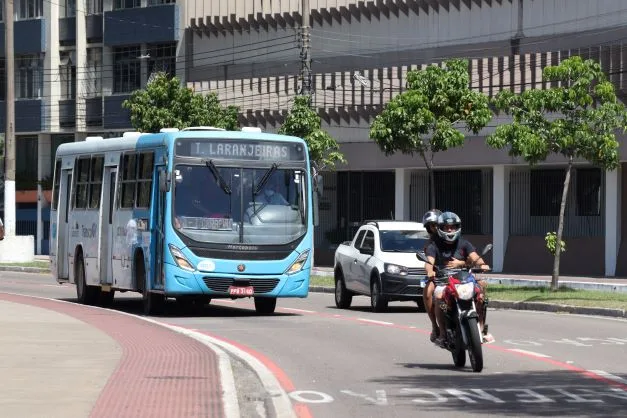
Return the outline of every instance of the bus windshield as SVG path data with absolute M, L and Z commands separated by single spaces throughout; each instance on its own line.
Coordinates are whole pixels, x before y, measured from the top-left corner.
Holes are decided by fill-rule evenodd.
M 280 164 L 273 164 L 270 168 L 236 167 L 220 167 L 219 163 L 212 160 L 201 165 L 193 164 L 176 164 L 173 175 L 174 183 L 174 203 L 173 220 L 175 228 L 184 235 L 197 241 L 216 243 L 243 243 L 255 245 L 279 245 L 291 242 L 304 235 L 307 229 L 306 184 L 306 169 L 281 168 Z

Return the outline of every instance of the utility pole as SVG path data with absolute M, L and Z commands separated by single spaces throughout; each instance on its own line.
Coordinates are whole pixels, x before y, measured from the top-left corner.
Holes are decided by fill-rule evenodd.
M 5 235 L 11 237 L 15 235 L 16 216 L 15 189 L 15 118 L 14 105 L 15 87 L 14 78 L 15 74 L 14 69 L 14 0 L 4 0 L 5 42 L 6 88 L 6 97 L 5 104 L 6 108 L 4 158 L 5 158 L 4 177 L 4 221 Z
M 301 94 L 311 97 L 312 93 L 311 88 L 311 67 L 310 44 L 310 9 L 309 0 L 302 0 L 302 13 L 301 36 L 301 77 L 302 81 Z

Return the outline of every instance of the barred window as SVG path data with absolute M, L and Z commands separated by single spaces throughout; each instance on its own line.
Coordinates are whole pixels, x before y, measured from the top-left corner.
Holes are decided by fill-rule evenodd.
M 87 48 L 87 54 L 85 74 L 85 93 L 87 97 L 91 97 L 100 96 L 102 93 L 102 48 L 96 47 L 96 48 Z
M 558 216 L 561 202 L 561 196 L 563 189 L 563 185 L 565 178 L 565 171 L 562 169 L 535 169 L 530 171 L 530 216 Z
M 147 52 L 149 56 L 147 71 L 149 81 L 156 73 L 163 72 L 167 74 L 171 77 L 175 76 L 176 70 L 176 43 L 164 43 L 162 44 L 153 44 L 148 46 Z
M 17 56 L 15 65 L 16 69 L 16 94 L 17 98 L 37 98 L 42 97 L 43 83 L 43 59 L 42 59 L 35 55 Z
M 16 12 L 18 19 L 30 19 L 42 17 L 44 12 L 43 5 L 43 0 L 19 0 L 19 2 L 16 2 L 14 7 L 17 9 Z
M 141 86 L 141 65 L 139 59 L 141 52 L 139 46 L 133 46 L 129 47 L 123 47 L 115 48 L 113 52 L 114 70 L 114 93 L 122 93 L 131 92 L 140 88 Z
M 103 0 L 86 0 L 86 15 L 91 15 L 102 14 L 103 12 Z
M 602 200 L 601 196 L 602 186 L 602 174 L 600 169 L 596 168 L 576 169 L 576 182 L 577 216 L 601 216 Z
M 76 16 L 76 0 L 65 0 L 64 3 L 64 17 L 72 17 Z
M 176 0 L 148 0 L 148 5 L 150 6 L 167 4 L 171 4 L 176 3 Z
M 75 56 L 75 51 L 60 51 L 60 61 L 59 70 L 61 89 L 61 100 L 76 99 L 76 65 L 73 56 Z
M 125 9 L 141 7 L 141 0 L 115 0 L 114 3 L 114 9 Z

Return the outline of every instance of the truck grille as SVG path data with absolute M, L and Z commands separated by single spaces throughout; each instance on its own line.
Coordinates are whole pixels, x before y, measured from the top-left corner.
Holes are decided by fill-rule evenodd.
M 237 278 L 239 279 L 216 277 L 203 277 L 203 281 L 210 290 L 217 292 L 228 292 L 228 288 L 235 283 L 240 286 L 253 286 L 255 295 L 256 294 L 272 292 L 279 282 L 279 278 L 255 278 L 245 279 Z

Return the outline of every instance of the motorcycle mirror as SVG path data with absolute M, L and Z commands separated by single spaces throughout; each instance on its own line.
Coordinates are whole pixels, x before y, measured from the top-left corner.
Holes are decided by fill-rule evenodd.
M 493 244 L 492 243 L 488 243 L 484 248 L 481 255 L 483 256 L 485 255 L 492 250 L 493 246 Z

